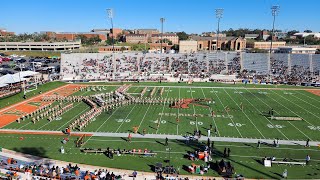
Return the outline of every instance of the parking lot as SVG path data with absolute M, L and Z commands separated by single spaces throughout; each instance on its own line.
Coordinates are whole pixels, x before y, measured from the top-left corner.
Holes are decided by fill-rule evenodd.
M 0 76 L 8 74 L 13 74 L 20 71 L 33 71 L 40 72 L 46 74 L 59 73 L 60 69 L 60 61 L 59 57 L 28 57 L 23 55 L 19 56 L 18 55 L 6 56 L 2 53 L 0 53 Z

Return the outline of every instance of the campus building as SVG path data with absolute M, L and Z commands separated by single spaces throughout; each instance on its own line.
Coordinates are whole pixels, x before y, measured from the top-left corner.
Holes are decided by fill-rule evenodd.
M 153 34 L 151 38 L 152 43 L 159 43 L 162 37 L 163 40 L 166 39 L 172 42 L 172 45 L 177 44 L 179 44 L 179 37 L 175 34 L 163 34 L 161 37 L 161 34 Z
M 0 27 L 0 37 L 9 37 L 13 35 L 15 35 L 15 33 L 13 32 L 9 32 L 5 29 L 1 29 Z
M 197 41 L 197 50 L 199 51 L 214 50 L 218 49 L 225 50 L 234 50 L 236 51 L 245 49 L 246 45 L 246 41 L 244 38 L 240 37 L 219 37 L 218 39 L 215 37 L 206 37 L 196 36 L 192 36 L 191 39 Z
M 40 33 L 45 33 L 50 38 L 62 41 L 63 40 L 70 41 L 74 41 L 78 39 L 79 38 L 78 36 L 82 35 L 88 38 L 92 38 L 97 36 L 103 41 L 107 40 L 107 35 L 103 32 L 54 32 L 48 31 L 46 32 L 42 32 Z
M 131 51 L 131 47 L 129 46 L 114 46 L 114 52 L 122 52 Z M 99 53 L 108 52 L 113 52 L 113 46 L 106 46 L 102 47 L 99 47 Z
M 182 53 L 188 53 L 197 52 L 197 41 L 191 40 L 183 40 L 185 41 L 180 41 L 179 44 L 179 52 Z
M 11 51 L 15 51 L 13 50 L 19 51 L 23 50 L 34 51 L 61 51 L 79 49 L 81 46 L 81 42 L 79 41 L 77 42 L 32 42 L 0 42 L 0 50 Z
M 270 49 L 271 43 L 271 42 L 247 42 L 246 45 L 247 48 L 262 49 Z M 276 42 L 272 42 L 272 50 L 273 49 L 275 49 L 281 47 L 286 46 L 286 42 L 282 41 L 274 41 Z
M 129 43 L 135 44 L 144 43 L 148 43 L 148 39 L 147 34 L 129 34 L 127 35 L 126 36 L 126 42 Z

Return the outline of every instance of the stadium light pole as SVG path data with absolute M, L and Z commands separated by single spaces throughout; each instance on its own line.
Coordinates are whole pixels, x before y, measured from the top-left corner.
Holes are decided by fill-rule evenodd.
M 272 29 L 271 38 L 270 49 L 269 54 L 268 69 L 269 79 L 271 82 L 271 57 L 272 49 L 273 41 L 274 31 L 275 19 L 279 12 L 280 8 L 280 6 L 276 5 L 275 5 L 271 7 L 271 11 L 273 18 L 273 25 Z
M 113 27 L 114 29 L 113 24 L 113 11 L 110 7 L 108 10 L 107 8 L 108 17 L 111 21 L 112 31 L 112 49 L 114 53 L 114 31 Z
M 165 18 L 160 18 L 161 26 L 161 42 L 160 47 L 161 53 L 162 55 L 162 44 L 163 38 L 162 40 L 163 36 L 163 23 L 165 22 Z
M 280 6 L 276 5 L 275 5 L 271 7 L 271 10 L 273 18 L 273 25 L 271 37 L 270 53 L 271 55 L 273 41 L 274 31 L 275 19 L 279 12 L 280 8 Z
M 216 16 L 217 20 L 218 18 L 218 22 L 217 37 L 216 50 L 218 50 L 219 36 L 220 31 L 219 33 L 220 29 L 220 20 L 223 16 L 224 9 L 220 8 L 219 8 L 215 10 Z M 211 47 L 210 48 L 211 50 Z

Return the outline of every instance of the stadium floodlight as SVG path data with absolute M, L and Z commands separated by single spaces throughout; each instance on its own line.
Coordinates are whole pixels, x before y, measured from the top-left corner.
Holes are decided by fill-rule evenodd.
M 161 26 L 161 39 L 160 50 L 162 54 L 162 48 L 163 34 L 163 23 L 165 22 L 165 18 L 160 18 Z
M 271 37 L 270 52 L 271 54 L 273 41 L 274 32 L 275 18 L 279 13 L 280 9 L 280 6 L 276 5 L 275 5 L 271 7 L 271 10 L 273 18 L 273 25 Z
M 220 8 L 219 8 L 215 10 L 216 16 L 217 20 L 218 18 L 218 22 L 217 37 L 216 50 L 218 50 L 219 35 L 220 31 L 219 33 L 220 29 L 220 20 L 223 16 L 224 9 Z M 210 48 L 211 50 L 211 47 Z
M 110 19 L 112 28 L 112 49 L 114 53 L 114 34 L 113 19 L 113 11 L 110 7 L 109 9 L 107 9 L 108 18 Z

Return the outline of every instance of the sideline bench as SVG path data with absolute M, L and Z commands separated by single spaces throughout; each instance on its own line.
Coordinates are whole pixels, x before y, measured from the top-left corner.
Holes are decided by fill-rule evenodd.
M 296 165 L 300 165 L 305 166 L 306 164 L 306 162 L 294 162 L 280 161 L 272 161 L 272 164 L 283 164 Z

